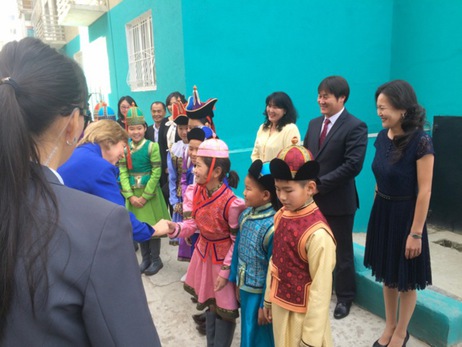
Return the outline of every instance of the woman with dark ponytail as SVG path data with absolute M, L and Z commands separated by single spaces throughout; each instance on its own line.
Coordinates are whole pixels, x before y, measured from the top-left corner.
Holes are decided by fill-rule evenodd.
M 87 90 L 85 78 L 78 64 L 35 38 L 27 38 L 6 44 L 0 53 L 0 165 L 2 171 L 0 178 L 0 345 L 5 346 L 92 346 L 128 345 L 161 346 L 150 315 L 130 240 L 130 223 L 126 209 L 90 195 L 65 187 L 56 169 L 69 158 L 83 130 Z
M 426 220 L 431 193 L 434 153 L 431 138 L 422 130 L 425 123 L 425 110 L 418 104 L 416 95 L 411 85 L 405 81 L 395 80 L 384 84 L 377 89 L 375 96 L 378 114 L 385 129 L 378 134 L 375 144 L 376 152 L 372 167 L 376 180 L 376 194 L 368 226 L 364 263 L 370 268 L 377 281 L 383 283 L 383 291 L 385 306 L 386 324 L 382 334 L 372 347 L 390 346 L 405 346 L 409 338 L 407 328 L 416 304 L 416 290 L 422 290 L 432 282 Z

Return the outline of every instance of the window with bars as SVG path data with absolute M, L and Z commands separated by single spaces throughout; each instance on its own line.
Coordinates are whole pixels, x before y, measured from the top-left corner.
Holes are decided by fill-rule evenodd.
M 128 52 L 129 68 L 127 81 L 132 91 L 140 91 L 155 90 L 157 87 L 156 80 L 155 61 L 154 46 L 151 9 L 143 14 L 126 25 L 127 47 Z

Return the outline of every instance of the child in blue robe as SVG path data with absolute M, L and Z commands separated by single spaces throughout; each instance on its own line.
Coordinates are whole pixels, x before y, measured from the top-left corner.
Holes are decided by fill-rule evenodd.
M 239 220 L 240 230 L 236 239 L 230 276 L 229 280 L 236 283 L 236 294 L 241 306 L 241 347 L 269 347 L 274 346 L 274 341 L 271 323 L 266 320 L 263 313 L 263 305 L 268 263 L 272 254 L 274 225 L 274 215 L 279 207 L 274 185 L 274 180 L 270 174 L 269 163 L 263 164 L 261 160 L 257 160 L 252 163 L 245 181 L 244 197 L 247 208 L 240 216 Z

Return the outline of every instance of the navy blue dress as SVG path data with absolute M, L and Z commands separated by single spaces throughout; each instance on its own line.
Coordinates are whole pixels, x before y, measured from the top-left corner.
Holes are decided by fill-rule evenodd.
M 424 226 L 422 238 L 422 252 L 418 257 L 408 260 L 404 256 L 406 242 L 413 220 L 418 188 L 417 181 L 417 160 L 428 154 L 434 154 L 432 142 L 430 136 L 420 130 L 413 134 L 401 158 L 397 161 L 393 161 L 394 145 L 387 135 L 387 129 L 380 131 L 375 143 L 376 152 L 372 166 L 377 185 L 377 189 L 382 195 L 376 194 L 372 209 L 367 232 L 364 265 L 372 270 L 372 274 L 378 282 L 383 282 L 387 287 L 396 288 L 400 291 L 423 289 L 431 283 L 431 271 L 428 238 L 426 226 Z

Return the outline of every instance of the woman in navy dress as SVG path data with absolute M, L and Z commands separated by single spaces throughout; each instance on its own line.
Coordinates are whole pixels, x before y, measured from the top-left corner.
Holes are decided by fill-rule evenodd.
M 407 328 L 416 304 L 416 289 L 423 289 L 431 283 L 431 271 L 427 231 L 425 223 L 429 206 L 434 159 L 432 140 L 423 130 L 425 119 L 425 110 L 418 104 L 416 95 L 411 85 L 405 81 L 395 80 L 384 84 L 378 88 L 375 95 L 377 106 L 377 112 L 385 129 L 380 132 L 375 142 L 376 152 L 372 167 L 376 180 L 376 193 L 368 226 L 364 264 L 371 269 L 377 281 L 384 283 L 383 292 L 385 305 L 386 325 L 381 337 L 374 343 L 373 347 L 388 346 L 405 346 L 409 336 Z

